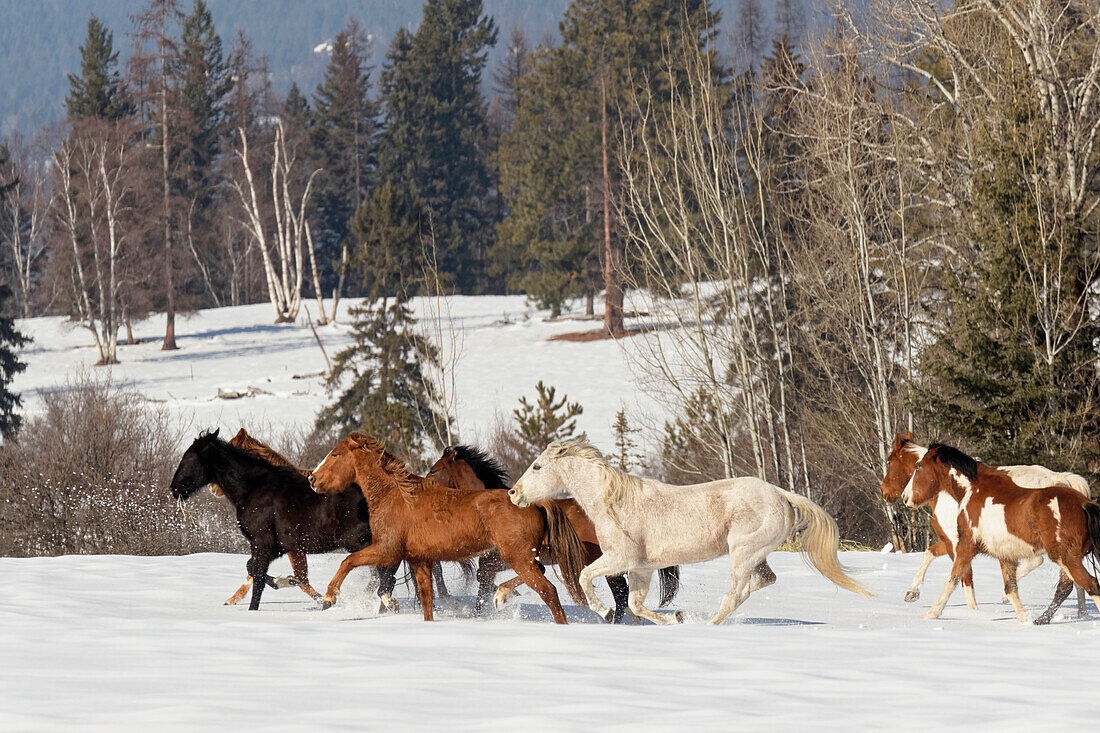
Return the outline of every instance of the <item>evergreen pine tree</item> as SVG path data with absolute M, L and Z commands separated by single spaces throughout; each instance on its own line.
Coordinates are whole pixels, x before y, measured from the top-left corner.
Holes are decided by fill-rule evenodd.
M 21 402 L 20 397 L 9 390 L 13 377 L 25 369 L 25 365 L 16 358 L 16 351 L 29 341 L 15 327 L 14 318 L 5 316 L 6 302 L 12 295 L 10 287 L 5 284 L 0 284 L 0 438 L 9 439 L 15 435 L 21 425 L 21 418 L 16 412 Z
M 484 284 L 484 257 L 491 240 L 495 209 L 492 205 L 490 172 L 486 159 L 487 122 L 479 89 L 487 48 L 496 42 L 497 30 L 491 18 L 482 16 L 482 0 L 426 0 L 421 23 L 414 34 L 396 33 L 387 55 L 383 76 L 381 100 L 384 105 L 384 128 L 378 148 L 379 180 L 390 179 L 420 198 L 431 213 L 431 223 L 439 254 L 439 270 L 458 288 L 469 292 Z
M 947 282 L 952 304 L 943 318 L 944 332 L 920 357 L 922 380 L 917 386 L 914 406 L 939 435 L 962 437 L 965 447 L 993 464 L 1035 463 L 1063 470 L 1086 460 L 1082 453 L 1094 452 L 1100 425 L 1094 406 L 1097 397 L 1096 346 L 1100 333 L 1095 321 L 1079 309 L 1089 307 L 1079 288 L 1089 288 L 1093 251 L 1088 227 L 1064 221 L 1056 229 L 1043 231 L 1053 218 L 1042 219 L 1044 203 L 1031 185 L 1042 158 L 1045 135 L 1023 76 L 1027 71 L 1009 68 L 1005 72 L 1006 83 L 986 129 L 978 137 L 990 166 L 975 175 L 968 239 L 975 249 Z M 1036 307 L 1037 297 L 1053 298 L 1058 293 L 1057 317 Z M 1051 342 L 1060 344 L 1055 354 L 1048 348 Z
M 178 59 L 173 70 L 178 86 L 182 119 L 177 120 L 177 138 L 183 149 L 177 164 L 186 173 L 181 194 L 188 200 L 195 199 L 200 210 L 204 208 L 213 190 L 213 167 L 219 155 L 221 144 L 225 136 L 226 108 L 233 85 L 220 36 L 216 32 L 211 14 L 203 0 L 194 0 L 192 12 L 183 20 Z
M 639 450 L 637 442 L 632 435 L 641 432 L 641 428 L 634 428 L 630 427 L 625 411 L 622 407 L 616 414 L 615 420 L 612 426 L 613 431 L 615 451 L 614 456 L 614 465 L 622 471 L 629 472 L 633 467 L 646 468 L 645 457 Z
M 130 114 L 132 108 L 121 81 L 118 66 L 118 55 L 113 46 L 113 33 L 94 14 L 89 17 L 87 37 L 84 44 L 80 46 L 81 58 L 81 75 L 68 74 L 70 89 L 66 99 L 66 108 L 70 119 L 75 120 L 94 118 L 114 122 Z
M 323 80 L 314 93 L 314 108 L 311 138 L 318 165 L 322 170 L 315 187 L 318 225 L 315 229 L 315 239 L 319 260 L 333 265 L 326 273 L 326 283 L 342 294 L 349 254 L 354 244 L 350 227 L 352 218 L 365 198 L 374 165 L 374 151 L 377 135 L 377 105 L 370 97 L 370 76 L 366 61 L 370 51 L 368 38 L 357 22 L 351 18 L 347 25 L 333 40 L 331 56 L 323 75 Z M 306 106 L 295 100 L 299 115 Z
M 336 389 L 341 382 L 347 382 L 333 403 L 322 410 L 315 425 L 319 430 L 362 431 L 386 441 L 406 461 L 418 462 L 427 449 L 440 447 L 429 445 L 429 426 L 437 423 L 431 384 L 424 379 L 421 365 L 427 360 L 435 358 L 435 347 L 414 331 L 415 322 L 406 301 L 400 298 L 383 298 L 373 303 L 351 308 L 350 312 L 354 320 L 352 330 L 353 344 L 336 356 L 329 382 L 330 389 Z
M 534 402 L 529 402 L 526 397 L 520 397 L 520 407 L 513 410 L 518 434 L 525 446 L 535 455 L 542 452 L 551 442 L 567 439 L 574 436 L 576 428 L 576 417 L 583 413 L 583 407 L 577 402 L 570 403 L 566 394 L 556 400 L 556 387 L 547 386 L 540 380 L 536 385 L 536 396 Z

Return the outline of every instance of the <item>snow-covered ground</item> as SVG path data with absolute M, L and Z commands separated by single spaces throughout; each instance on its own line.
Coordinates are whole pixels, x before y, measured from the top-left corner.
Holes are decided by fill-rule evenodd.
M 569 730 L 1062 730 L 1095 724 L 1100 615 L 1078 622 L 1069 602 L 1050 627 L 1022 626 L 999 600 L 999 571 L 987 557 L 975 563 L 979 610 L 966 610 L 960 591 L 939 621 L 920 620 L 947 571 L 946 562 L 934 564 L 921 600 L 909 605 L 900 600 L 920 557 L 846 552 L 843 559 L 878 596 L 869 601 L 832 587 L 792 553 L 774 553 L 778 584 L 756 594 L 721 628 L 704 625 L 727 587 L 724 561 L 684 568 L 682 592 L 672 605 L 688 615 L 684 626 L 608 626 L 564 597 L 570 626 L 556 627 L 535 595 L 527 590 L 504 611 L 484 619 L 471 618 L 472 589 L 463 590 L 454 570 L 448 573 L 458 600 L 437 605 L 437 622 L 425 623 L 400 584 L 401 615 L 376 616 L 376 602 L 363 599 L 366 570 L 352 573 L 336 608 L 323 612 L 297 589 L 266 592 L 259 613 L 220 605 L 244 576 L 244 556 L 211 554 L 176 557 L 73 556 L 0 560 L 4 589 L 0 603 L 0 729 L 7 731 L 284 730 Z M 1045 607 L 1053 591 L 1056 570 L 1048 563 L 1023 581 L 1022 595 L 1034 616 Z M 312 578 L 320 588 L 332 574 L 340 556 L 311 557 Z
M 662 730 L 1060 729 L 1095 722 L 1100 615 L 1078 622 L 1069 604 L 1051 627 L 1021 626 L 999 601 L 1001 582 L 996 564 L 984 557 L 975 563 L 980 610 L 967 611 L 960 593 L 938 622 L 920 620 L 948 569 L 944 560 L 934 565 L 920 603 L 900 601 L 920 557 L 848 552 L 844 559 L 879 596 L 872 602 L 833 588 L 794 554 L 777 553 L 771 558 L 780 582 L 751 598 L 728 624 L 715 629 L 704 624 L 729 586 L 725 560 L 684 568 L 682 593 L 673 605 L 686 611 L 688 624 L 672 627 L 611 627 L 567 602 L 570 627 L 556 627 L 544 606 L 528 591 L 501 614 L 472 619 L 470 588 L 455 601 L 438 603 L 436 623 L 425 624 L 401 586 L 402 615 L 376 616 L 376 602 L 363 599 L 366 571 L 353 573 L 337 608 L 324 612 L 298 590 L 267 591 L 260 613 L 220 605 L 245 575 L 242 556 L 0 558 L 0 730 L 261 730 Z M 306 324 L 272 325 L 269 305 L 209 310 L 178 322 L 179 352 L 159 351 L 160 317 L 138 324 L 135 335 L 151 341 L 122 348 L 110 378 L 138 390 L 199 428 L 245 424 L 271 431 L 307 426 L 328 397 L 318 376 L 325 362 Z M 459 427 L 465 442 L 483 440 L 495 413 L 509 413 L 540 378 L 585 406 L 578 423 L 600 447 L 610 448 L 613 415 L 621 406 L 656 428 L 667 412 L 658 397 L 636 385 L 620 345 L 612 341 L 550 342 L 551 334 L 597 328 L 595 322 L 546 320 L 517 297 L 457 298 L 449 303 L 463 348 L 456 372 Z M 54 317 L 20 322 L 19 327 L 35 340 L 24 356 L 29 368 L 14 381 L 29 414 L 41 408 L 40 390 L 56 388 L 96 361 L 90 336 Z M 1022 582 L 1024 598 L 1035 615 L 1054 593 L 1055 569 L 1048 563 Z M 349 342 L 347 313 L 337 325 L 318 328 L 330 356 Z M 341 556 L 311 558 L 313 584 L 324 587 Z M 218 390 L 245 391 L 251 386 L 269 393 L 232 401 L 214 399 Z M 451 587 L 462 585 L 451 568 Z
M 178 351 L 160 351 L 164 317 L 155 316 L 135 326 L 135 336 L 148 342 L 119 348 L 120 363 L 108 370 L 114 383 L 131 387 L 164 404 L 199 429 L 218 426 L 234 432 L 240 424 L 273 431 L 311 425 L 318 410 L 330 399 L 319 375 L 297 380 L 294 375 L 316 375 L 325 368 L 324 358 L 302 314 L 297 323 L 275 325 L 269 304 L 203 310 L 189 318 L 177 318 Z M 585 408 L 577 423 L 597 445 L 610 449 L 613 415 L 622 407 L 659 428 L 666 411 L 655 397 L 636 388 L 620 344 L 608 340 L 580 343 L 547 340 L 555 334 L 599 329 L 599 322 L 564 319 L 547 322 L 545 313 L 528 307 L 523 296 L 459 297 L 449 299 L 450 314 L 461 350 L 454 376 L 458 423 L 462 440 L 475 443 L 485 438 L 494 415 L 501 412 L 509 420 L 520 396 L 534 396 L 536 383 L 541 379 Z M 56 387 L 84 369 L 94 376 L 107 375 L 108 369 L 91 367 L 98 357 L 90 334 L 59 318 L 37 318 L 18 322 L 21 331 L 35 340 L 20 356 L 29 367 L 15 379 L 13 388 L 23 394 L 25 412 L 32 413 L 41 406 L 37 391 Z M 317 328 L 330 358 L 351 341 L 345 300 L 338 323 Z M 268 393 L 235 400 L 216 399 L 217 391 L 247 391 L 250 386 Z M 417 313 L 425 313 L 425 301 L 415 302 Z M 308 304 L 316 317 L 316 303 Z

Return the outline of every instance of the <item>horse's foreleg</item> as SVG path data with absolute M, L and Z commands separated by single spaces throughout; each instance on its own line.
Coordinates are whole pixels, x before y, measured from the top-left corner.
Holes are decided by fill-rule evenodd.
M 364 565 L 382 566 L 391 564 L 392 560 L 384 548 L 374 545 L 370 545 L 360 550 L 350 554 L 343 560 L 331 581 L 322 600 L 322 610 L 331 608 L 339 594 L 343 582 L 350 571 L 357 567 Z
M 929 620 L 938 618 L 942 613 L 950 597 L 964 574 L 970 569 L 973 558 L 977 551 L 970 543 L 956 547 L 955 552 L 955 559 L 950 573 L 939 597 L 930 609 L 922 617 Z
M 238 590 L 225 601 L 224 605 L 234 605 L 243 599 L 252 585 L 253 581 L 252 576 L 248 575 L 244 583 L 240 586 Z
M 433 564 L 429 563 L 410 563 L 415 576 L 419 600 L 422 608 L 424 621 L 433 621 L 433 613 L 434 597 L 432 581 Z
M 609 622 L 612 620 L 612 613 L 600 600 L 596 594 L 594 583 L 595 578 L 621 574 L 625 568 L 615 566 L 606 553 L 581 570 L 579 577 L 579 584 L 591 609 Z
M 629 596 L 629 608 L 636 615 L 657 624 L 668 624 L 682 622 L 684 616 L 679 611 L 669 614 L 658 614 L 643 605 L 651 583 L 653 570 L 647 569 L 636 569 L 628 572 Z
M 966 573 L 962 576 L 961 580 L 967 605 L 970 610 L 977 610 L 977 605 L 975 593 L 973 585 L 973 576 L 972 569 L 968 569 Z
M 322 597 L 309 583 L 308 576 L 308 564 L 305 554 L 300 555 L 296 553 L 288 553 L 287 555 L 292 567 L 293 576 L 296 581 L 296 585 L 300 588 L 315 601 L 320 601 Z
M 1073 580 L 1069 573 L 1063 568 L 1060 574 L 1059 581 L 1056 588 L 1054 597 L 1050 605 L 1039 617 L 1035 619 L 1034 624 L 1039 625 L 1044 625 L 1049 623 L 1058 609 L 1069 595 L 1074 586 Z
M 909 587 L 904 598 L 904 602 L 914 602 L 919 599 L 920 593 L 920 589 L 923 583 L 928 568 L 934 559 L 948 553 L 947 543 L 942 540 L 928 547 L 924 554 L 922 562 Z
M 253 554 L 247 563 L 249 575 L 253 578 L 252 591 L 249 610 L 258 610 L 265 582 L 257 582 L 257 579 L 265 579 L 271 560 L 270 554 L 261 552 L 257 552 L 254 548 Z

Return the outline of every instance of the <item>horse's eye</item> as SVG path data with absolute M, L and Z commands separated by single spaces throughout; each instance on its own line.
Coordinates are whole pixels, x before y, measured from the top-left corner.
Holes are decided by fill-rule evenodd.
M 540 470 L 541 467 L 537 464 L 533 464 L 532 469 L 536 471 Z
M 915 472 L 921 468 L 921 464 L 919 461 L 915 464 L 914 469 Z

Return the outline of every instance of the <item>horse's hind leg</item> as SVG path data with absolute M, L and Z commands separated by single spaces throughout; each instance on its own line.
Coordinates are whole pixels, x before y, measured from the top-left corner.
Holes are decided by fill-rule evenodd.
M 1018 581 L 1033 571 L 1041 565 L 1043 561 L 1043 556 L 1037 554 L 1032 557 L 1021 560 L 1017 563 L 1016 578 Z M 1002 603 L 1006 604 L 1011 602 L 1008 596 L 1003 594 Z
M 475 614 L 480 616 L 491 601 L 495 602 L 495 594 L 497 590 L 495 579 L 498 572 L 504 568 L 498 553 L 488 553 L 479 557 L 476 577 L 478 588 L 475 606 Z
M 924 554 L 922 562 L 909 587 L 904 598 L 904 602 L 914 602 L 919 599 L 920 593 L 920 589 L 923 583 L 928 567 L 935 558 L 948 554 L 947 543 L 942 540 L 928 547 Z
M 296 553 L 288 553 L 288 558 L 291 564 L 295 584 L 300 588 L 315 601 L 320 601 L 322 597 L 309 583 L 308 576 L 308 563 L 305 555 L 300 555 Z M 277 579 L 277 587 L 283 587 L 278 585 Z
M 234 605 L 243 599 L 248 592 L 253 583 L 252 575 L 248 575 L 244 583 L 240 586 L 238 590 L 225 601 L 224 605 Z
M 754 569 L 750 580 L 749 593 L 751 593 L 774 584 L 777 578 L 765 559 Z
M 385 566 L 373 568 L 376 572 L 377 581 L 376 588 L 380 603 L 378 613 L 384 613 L 388 611 L 394 613 L 399 613 L 399 605 L 392 595 L 396 585 L 396 576 L 399 565 Z
M 961 579 L 967 606 L 971 610 L 975 610 L 978 608 L 973 583 L 973 576 L 972 569 L 968 569 Z
M 638 620 L 635 614 L 629 609 L 630 589 L 628 582 L 623 576 L 607 576 L 606 580 L 612 595 L 615 605 L 612 623 L 621 623 L 626 612 L 630 611 L 632 619 L 636 624 Z
M 629 608 L 635 615 L 649 620 L 657 624 L 667 624 L 683 622 L 683 613 L 679 611 L 668 614 L 658 614 L 643 606 L 652 580 L 653 570 L 649 569 L 636 569 L 628 572 L 629 594 Z
M 594 578 L 621 574 L 624 569 L 612 562 L 608 555 L 604 554 L 580 571 L 578 580 L 590 609 L 597 613 L 607 621 L 610 622 L 612 618 L 612 612 L 604 605 L 595 592 Z
M 431 575 L 434 577 L 438 594 L 442 597 L 450 597 L 451 595 L 445 584 L 441 563 L 432 563 L 431 568 Z
M 531 590 L 535 591 L 550 610 L 550 614 L 554 617 L 554 623 L 565 624 L 565 611 L 561 606 L 561 601 L 558 597 L 558 592 L 554 588 L 554 584 L 550 582 L 539 568 L 539 564 L 532 555 L 530 549 L 525 550 L 521 547 L 506 549 L 498 546 L 501 556 Z
M 708 623 L 712 625 L 719 625 L 728 618 L 748 597 L 751 592 L 754 579 L 761 563 L 766 560 L 767 552 L 757 553 L 755 557 L 747 554 L 740 547 L 730 546 L 730 588 L 724 596 L 720 607 L 715 616 L 710 619 Z M 763 581 L 765 577 L 761 577 L 758 583 Z
M 1081 556 L 1070 558 L 1066 558 L 1064 569 L 1068 570 L 1075 583 L 1082 588 L 1092 599 L 1097 608 L 1100 609 L 1100 583 L 1087 572 L 1084 568 Z
M 432 581 L 433 565 L 439 566 L 432 563 L 410 563 L 415 576 L 419 600 L 423 611 L 423 617 L 425 621 L 432 621 L 434 618 L 433 614 L 434 598 Z
M 1044 625 L 1050 622 L 1054 614 L 1069 595 L 1074 586 L 1073 580 L 1069 573 L 1064 569 L 1062 569 L 1056 589 L 1054 597 L 1050 605 L 1034 622 L 1035 625 Z
M 1015 610 L 1018 620 L 1022 623 L 1028 622 L 1028 615 L 1018 595 L 1017 570 L 1017 563 L 1012 561 L 1001 560 L 1000 563 L 1002 573 L 1004 580 L 1004 593 L 1010 600 Z

